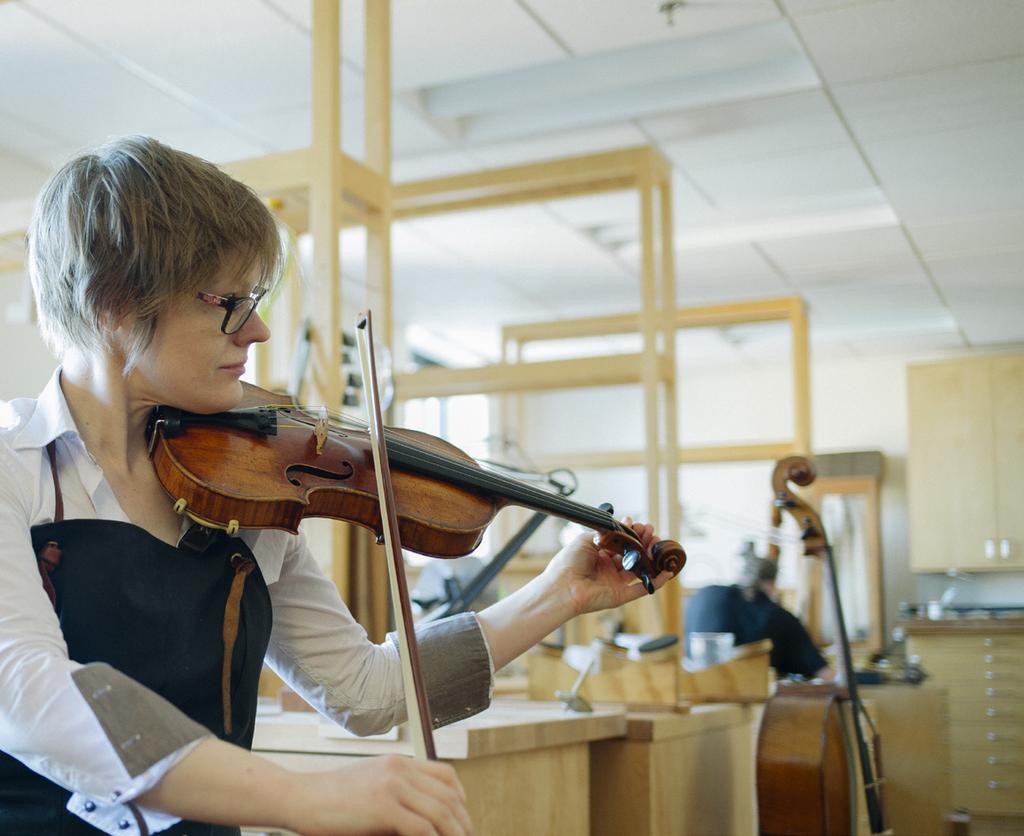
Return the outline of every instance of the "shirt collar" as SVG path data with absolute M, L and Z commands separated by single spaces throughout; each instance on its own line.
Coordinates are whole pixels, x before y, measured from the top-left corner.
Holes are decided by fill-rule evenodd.
M 78 435 L 78 431 L 65 399 L 60 383 L 61 368 L 59 365 L 36 401 L 34 407 L 13 441 L 14 449 L 42 448 L 55 439 L 68 432 Z

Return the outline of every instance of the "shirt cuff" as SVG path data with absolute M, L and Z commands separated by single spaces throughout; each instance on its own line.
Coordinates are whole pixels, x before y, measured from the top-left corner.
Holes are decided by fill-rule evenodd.
M 109 799 L 95 799 L 77 792 L 72 795 L 67 804 L 67 809 L 94 827 L 106 833 L 121 836 L 138 836 L 143 832 L 154 834 L 172 827 L 181 820 L 178 816 L 132 804 L 132 800 L 158 783 L 168 771 L 199 745 L 202 739 L 197 739 L 164 758 L 135 778 L 121 790 L 113 792 Z M 140 819 L 144 824 L 147 831 L 142 831 L 139 826 Z
M 466 718 L 486 709 L 490 703 L 493 690 L 493 665 L 490 652 L 475 614 L 469 612 L 417 626 L 416 631 L 418 649 L 432 722 L 435 729 Z M 388 637 L 397 647 L 398 635 L 391 632 Z

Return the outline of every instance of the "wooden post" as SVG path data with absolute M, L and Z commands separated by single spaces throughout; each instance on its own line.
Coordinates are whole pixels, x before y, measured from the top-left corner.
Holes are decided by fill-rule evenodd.
M 375 307 L 375 319 L 379 324 L 378 339 L 394 351 L 393 295 L 390 230 L 391 214 L 391 69 L 390 46 L 391 39 L 390 0 L 365 0 L 365 141 L 367 165 L 381 175 L 385 186 L 382 204 L 376 208 L 376 222 L 367 226 L 367 282 L 370 287 L 378 289 L 378 299 L 372 300 Z
M 395 355 L 391 236 L 391 35 L 390 0 L 365 0 L 365 144 L 367 165 L 380 175 L 384 184 L 379 205 L 371 208 L 366 230 L 366 275 L 368 290 L 367 304 L 372 308 L 379 326 L 377 339 Z M 369 611 L 361 613 L 362 623 L 374 641 L 384 640 L 391 612 L 388 602 L 389 581 L 386 561 L 372 542 L 372 534 L 360 530 L 356 535 L 367 540 L 357 564 Z M 386 414 L 389 420 L 393 419 L 394 409 L 391 405 Z
M 340 0 L 312 0 L 312 141 L 309 190 L 310 200 L 310 228 L 313 240 L 312 304 L 310 308 L 312 335 L 310 401 L 324 404 L 331 410 L 341 406 L 342 386 L 340 369 L 342 308 L 341 304 L 339 236 L 342 220 L 342 177 L 340 147 Z M 347 525 L 330 525 L 327 541 L 331 556 L 332 576 L 344 598 L 349 594 L 348 573 L 349 546 Z
M 641 374 L 644 404 L 645 444 L 645 460 L 647 488 L 648 521 L 658 527 L 661 519 L 659 450 L 660 442 L 658 423 L 658 385 L 660 381 L 657 337 L 660 320 L 657 309 L 657 298 L 653 195 L 654 187 L 650 156 L 642 167 L 638 189 L 640 208 L 641 281 L 641 331 L 643 339 Z
M 659 311 L 658 274 L 660 265 L 656 256 L 654 198 L 655 177 L 653 152 L 648 150 L 640 167 L 638 187 L 640 206 L 641 279 L 641 312 L 640 321 L 643 344 L 641 371 L 644 407 L 645 444 L 644 457 L 647 487 L 647 521 L 660 531 L 664 521 L 661 505 L 661 436 L 659 428 L 659 389 L 662 381 L 661 358 L 658 336 L 663 333 L 663 318 Z M 667 625 L 664 620 L 664 604 L 644 602 L 628 608 L 627 623 L 632 616 L 641 625 L 640 632 L 665 632 Z
M 810 455 L 812 446 L 812 422 L 810 392 L 811 385 L 810 379 L 809 336 L 808 322 L 802 300 L 798 297 L 791 301 L 792 308 L 790 318 L 794 400 L 794 445 L 796 453 L 800 455 Z
M 660 176 L 658 190 L 660 214 L 661 283 L 662 306 L 660 323 L 663 335 L 665 448 L 661 459 L 666 475 L 667 516 L 664 537 L 681 542 L 681 509 L 678 456 L 679 444 L 679 420 L 676 384 L 677 380 L 676 362 L 676 299 L 671 172 L 666 170 Z M 661 597 L 665 632 L 681 633 L 680 597 L 682 592 L 678 580 L 674 580 L 664 590 Z

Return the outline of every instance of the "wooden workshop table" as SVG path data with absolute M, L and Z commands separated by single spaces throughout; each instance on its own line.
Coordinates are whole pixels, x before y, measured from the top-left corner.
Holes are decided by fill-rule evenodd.
M 622 739 L 594 741 L 590 747 L 591 833 L 595 836 L 724 836 L 746 836 L 756 831 L 756 799 L 754 779 L 756 732 L 761 707 L 732 704 L 711 704 L 691 707 L 689 713 L 651 712 L 629 712 L 626 734 Z
M 559 703 L 501 700 L 479 715 L 435 731 L 435 743 L 439 758 L 453 764 L 468 794 L 467 806 L 477 833 L 493 836 L 558 833 L 562 836 L 587 836 L 591 831 L 590 775 L 591 743 L 627 734 L 626 712 L 620 707 L 596 707 L 592 715 L 566 712 Z M 309 712 L 288 712 L 258 718 L 253 750 L 287 768 L 307 771 L 343 765 L 367 756 L 395 753 L 412 754 L 412 745 L 406 740 L 371 740 L 323 736 L 326 721 Z M 284 833 L 254 829 L 245 832 Z

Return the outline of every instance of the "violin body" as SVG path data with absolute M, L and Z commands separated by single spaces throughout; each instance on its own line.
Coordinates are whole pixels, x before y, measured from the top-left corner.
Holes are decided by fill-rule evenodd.
M 372 530 L 380 543 L 385 538 L 370 436 L 366 430 L 332 425 L 325 418 L 302 410 L 280 396 L 246 384 L 241 409 L 204 416 L 162 406 L 155 409 L 147 430 L 151 459 L 159 480 L 174 502 L 177 511 L 210 528 L 223 528 L 232 534 L 243 528 L 277 528 L 296 533 L 303 517 L 323 517 L 348 521 Z M 609 508 L 594 509 L 484 470 L 472 457 L 442 439 L 416 431 L 386 427 L 387 452 L 399 534 L 403 547 L 429 556 L 451 558 L 467 555 L 479 546 L 486 529 L 503 506 L 517 504 L 587 525 L 600 532 L 599 545 L 623 555 L 623 567 L 637 575 L 650 593 L 654 591 L 652 580 L 662 571 L 678 574 L 687 558 L 680 544 L 663 540 L 646 550 L 633 530 L 616 522 Z
M 151 458 L 158 477 L 172 498 L 185 503 L 178 508 L 197 521 L 214 527 L 277 528 L 296 533 L 303 517 L 343 519 L 370 529 L 381 540 L 383 532 L 371 447 L 366 433 L 332 430 L 317 453 L 317 440 L 306 426 L 280 426 L 274 436 L 265 437 L 242 430 L 198 424 L 179 437 L 157 432 Z M 405 548 L 437 557 L 457 557 L 471 553 L 501 506 L 500 501 L 392 466 L 392 475 L 400 535 Z M 472 459 L 456 447 L 429 435 L 407 430 L 391 431 L 419 444 L 471 463 Z

